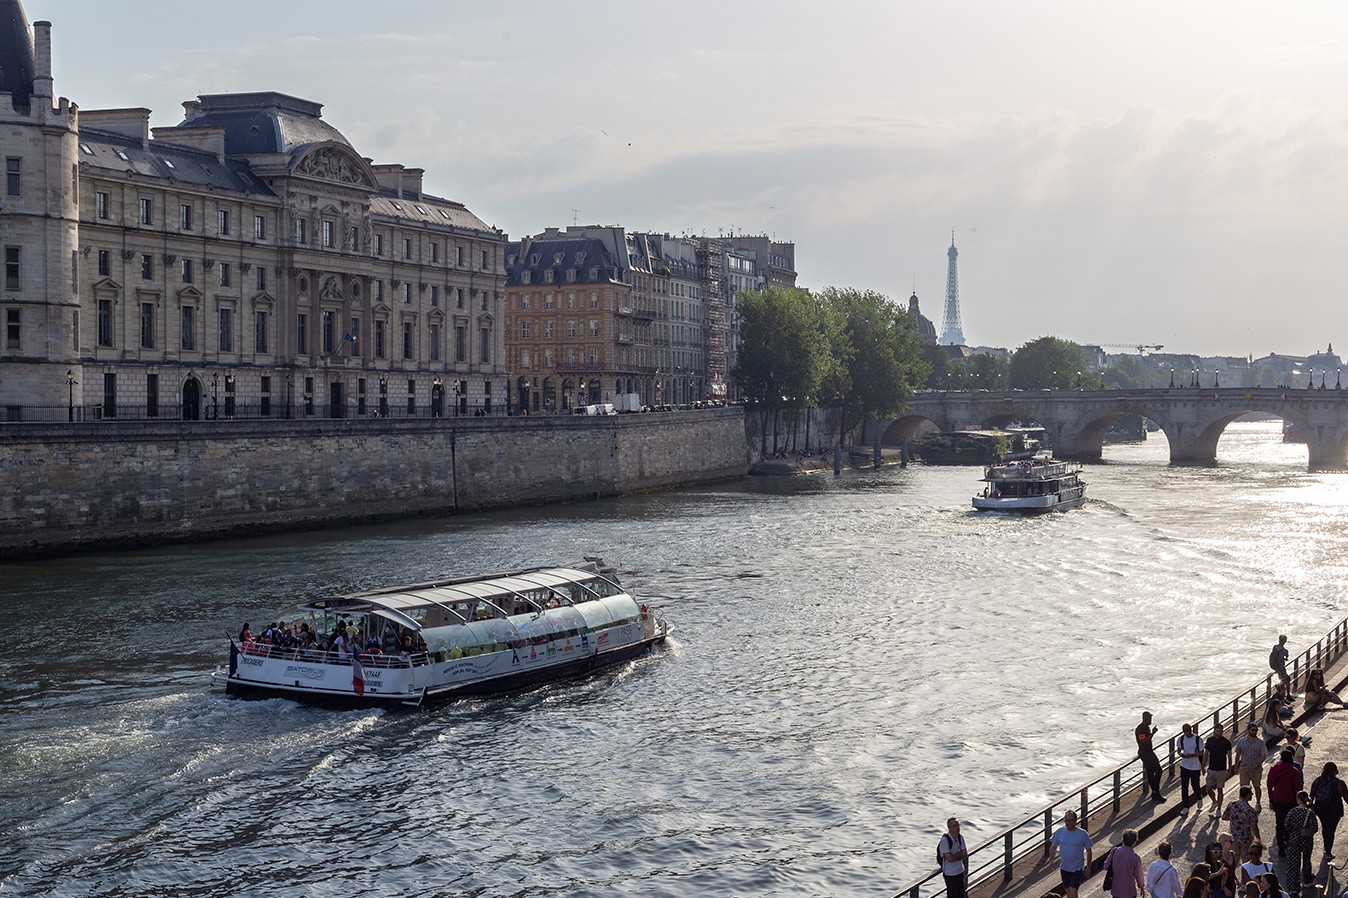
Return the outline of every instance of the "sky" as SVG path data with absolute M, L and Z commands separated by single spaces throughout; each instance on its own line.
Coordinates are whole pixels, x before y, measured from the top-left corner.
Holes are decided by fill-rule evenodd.
M 86 109 L 148 106 L 153 127 L 180 123 L 182 102 L 204 93 L 274 90 L 324 103 L 323 117 L 374 161 L 424 168 L 426 192 L 457 200 L 514 239 L 554 226 L 601 224 L 668 233 L 763 233 L 795 244 L 799 286 L 871 289 L 902 301 L 916 288 L 923 312 L 941 329 L 949 244 L 959 248 L 959 297 L 966 343 L 1013 349 L 1044 334 L 1095 344 L 1163 344 L 1166 352 L 1234 355 L 1307 354 L 1348 338 L 1344 297 L 1348 276 L 1348 4 L 1321 0 L 1132 0 L 1122 3 L 955 0 L 916 2 L 549 0 L 230 1 L 23 0 L 29 19 L 52 21 L 55 91 Z

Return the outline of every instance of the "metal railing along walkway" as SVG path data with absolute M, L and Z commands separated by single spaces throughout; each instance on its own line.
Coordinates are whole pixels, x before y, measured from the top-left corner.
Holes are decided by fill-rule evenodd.
M 1119 815 L 1126 795 L 1142 786 L 1144 775 L 1141 761 L 1136 757 L 1021 820 L 968 851 L 968 889 L 971 894 L 980 887 L 995 887 L 1013 880 L 1017 868 L 1049 858 L 1051 837 L 1055 824 L 1065 810 L 1076 810 L 1083 826 L 1092 831 L 1091 816 Z M 1240 722 L 1260 721 L 1273 693 L 1275 674 L 1270 673 L 1199 719 L 1198 732 L 1206 740 L 1217 722 L 1225 722 L 1233 738 L 1241 732 Z M 1294 690 L 1312 668 L 1324 669 L 1348 652 L 1348 619 L 1344 620 L 1292 660 L 1289 667 Z M 893 893 L 891 898 L 921 898 L 928 884 L 927 896 L 944 890 L 944 881 L 939 868 Z M 1156 748 L 1167 776 L 1173 778 L 1178 758 L 1178 733 Z

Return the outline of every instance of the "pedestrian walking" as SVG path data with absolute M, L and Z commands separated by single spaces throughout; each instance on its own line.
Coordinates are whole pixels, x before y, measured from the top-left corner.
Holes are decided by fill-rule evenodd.
M 1348 786 L 1339 778 L 1337 764 L 1328 761 L 1323 767 L 1322 772 L 1313 782 L 1309 791 L 1312 799 L 1312 806 L 1320 823 L 1323 835 L 1324 855 L 1325 859 L 1334 859 L 1333 846 L 1337 826 L 1344 813 L 1344 800 L 1348 798 Z
M 1289 749 L 1283 749 L 1279 761 L 1270 768 L 1267 777 L 1270 796 L 1270 804 L 1275 817 L 1275 839 L 1280 856 L 1287 856 L 1287 843 L 1286 816 L 1297 803 L 1297 795 L 1304 786 L 1301 770 L 1293 762 L 1293 752 Z
M 1139 837 L 1135 830 L 1129 829 L 1122 834 L 1122 843 L 1111 849 L 1105 860 L 1104 866 L 1110 873 L 1111 882 L 1109 891 L 1113 898 L 1138 898 L 1146 887 L 1141 858 L 1134 850 Z
M 1284 863 L 1288 894 L 1301 898 L 1301 883 L 1313 881 L 1314 873 L 1311 867 L 1311 858 L 1314 836 L 1317 831 L 1317 819 L 1310 805 L 1309 795 L 1305 790 L 1297 793 L 1297 805 L 1288 812 L 1285 819 L 1287 834 L 1287 851 Z
M 1172 847 L 1169 841 L 1163 840 L 1158 844 L 1156 851 L 1158 858 L 1149 865 L 1146 877 L 1146 885 L 1150 898 L 1181 898 L 1182 890 L 1179 874 L 1171 862 Z
M 1054 855 L 1058 858 L 1062 885 L 1065 891 L 1064 898 L 1077 898 L 1079 887 L 1087 871 L 1091 868 L 1093 859 L 1092 850 L 1093 842 L 1084 829 L 1077 827 L 1078 819 L 1075 811 L 1069 810 L 1064 813 L 1062 826 L 1054 832 L 1050 840 Z
M 1187 814 L 1191 803 L 1190 793 L 1192 789 L 1192 801 L 1196 802 L 1201 800 L 1200 782 L 1204 761 L 1204 743 L 1191 724 L 1185 723 L 1178 741 L 1179 752 L 1181 757 L 1180 766 L 1182 815 Z
M 1144 797 L 1148 791 L 1151 797 L 1158 802 L 1166 801 L 1160 791 L 1162 768 L 1154 749 L 1153 741 L 1158 728 L 1152 725 L 1152 714 L 1148 711 L 1143 713 L 1141 722 L 1135 730 L 1138 756 L 1144 767 Z
M 1206 793 L 1211 801 L 1209 817 L 1214 818 L 1223 810 L 1224 788 L 1229 774 L 1232 743 L 1225 736 L 1224 726 L 1220 723 L 1214 725 L 1214 733 L 1206 742 L 1207 764 Z
M 1263 765 L 1268 756 L 1268 747 L 1258 734 L 1258 724 L 1251 720 L 1244 735 L 1236 739 L 1233 748 L 1238 768 L 1240 786 L 1250 786 L 1254 792 L 1256 813 L 1262 810 L 1262 781 Z
M 1285 667 L 1290 654 L 1286 646 L 1288 636 L 1283 634 L 1278 637 L 1278 643 L 1272 648 L 1269 658 L 1269 666 L 1278 676 L 1284 693 L 1290 697 L 1291 679 Z
M 1258 825 L 1258 813 L 1255 807 L 1250 804 L 1252 793 L 1251 787 L 1242 785 L 1239 789 L 1238 798 L 1230 803 L 1223 812 L 1222 819 L 1230 824 L 1231 830 L 1233 859 L 1241 863 L 1246 859 L 1251 848 L 1261 841 Z
M 957 817 L 951 817 L 947 822 L 947 832 L 943 834 L 938 844 L 938 855 L 940 859 L 943 877 L 946 885 L 947 898 L 965 898 L 967 883 L 967 848 L 960 831 L 960 825 Z

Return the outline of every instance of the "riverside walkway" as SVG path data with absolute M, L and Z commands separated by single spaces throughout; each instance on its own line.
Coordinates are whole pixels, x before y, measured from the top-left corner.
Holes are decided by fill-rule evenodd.
M 1146 867 L 1156 856 L 1155 848 L 1164 838 L 1173 844 L 1172 862 L 1185 881 L 1195 863 L 1202 861 L 1206 846 L 1231 825 L 1207 816 L 1206 803 L 1193 805 L 1187 814 L 1181 814 L 1176 740 L 1181 722 L 1159 721 L 1175 731 L 1165 744 L 1156 745 L 1165 773 L 1162 790 L 1168 800 L 1162 804 L 1142 797 L 1140 761 L 1131 761 L 982 844 L 971 843 L 969 898 L 1037 898 L 1062 891 L 1057 864 L 1048 857 L 1047 837 L 1061 825 L 1063 812 L 1074 809 L 1094 841 L 1095 869 L 1079 890 L 1079 898 L 1106 898 L 1099 869 L 1109 848 L 1121 842 L 1124 829 L 1137 830 L 1140 840 L 1135 848 Z M 1328 760 L 1348 770 L 1348 710 L 1336 708 L 1306 716 L 1298 696 L 1292 721 L 1301 736 L 1311 736 L 1304 763 L 1306 789 Z M 1311 667 L 1322 667 L 1329 687 L 1341 693 L 1348 687 L 1348 621 L 1343 622 L 1289 664 L 1297 690 Z M 1215 721 L 1225 724 L 1229 737 L 1239 735 L 1249 720 L 1261 718 L 1275 680 L 1271 674 L 1258 684 L 1199 719 L 1199 732 L 1206 741 Z M 1332 862 L 1324 859 L 1321 834 L 1317 833 L 1312 853 L 1315 881 L 1304 883 L 1305 894 L 1337 898 L 1347 885 Z M 893 894 L 893 898 L 930 898 L 944 895 L 944 883 L 938 870 Z M 1274 846 L 1275 826 L 1266 788 L 1258 826 L 1265 845 Z M 1285 889 L 1287 881 L 1275 846 L 1265 852 Z M 1339 855 L 1348 857 L 1348 823 L 1340 825 L 1336 840 Z M 1229 779 L 1223 805 L 1238 797 L 1238 778 Z M 944 829 L 944 820 L 932 827 L 931 850 Z M 1273 748 L 1265 769 L 1278 757 Z

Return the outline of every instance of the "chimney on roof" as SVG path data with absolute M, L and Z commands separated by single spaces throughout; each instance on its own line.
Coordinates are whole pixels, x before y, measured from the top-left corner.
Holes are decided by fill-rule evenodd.
M 53 98 L 53 84 L 51 62 L 51 23 L 47 21 L 38 21 L 33 24 L 34 38 L 34 59 L 33 96 L 48 99 Z

